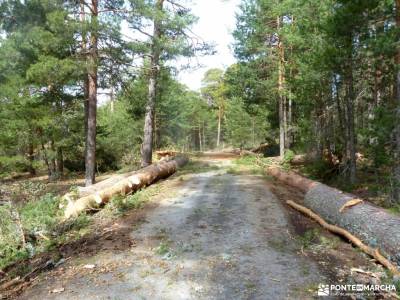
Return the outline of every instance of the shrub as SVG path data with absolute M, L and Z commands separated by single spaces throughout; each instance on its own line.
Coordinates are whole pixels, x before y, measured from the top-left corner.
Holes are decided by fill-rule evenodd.
M 36 240 L 37 233 L 48 235 L 51 240 L 51 234 L 55 227 L 59 222 L 61 217 L 61 213 L 59 209 L 59 197 L 55 197 L 51 194 L 47 194 L 38 200 L 29 202 L 16 208 L 9 203 L 0 206 L 0 269 L 12 263 L 21 259 L 26 258 L 34 254 L 35 252 L 45 250 L 49 243 L 44 240 Z M 23 248 L 23 234 L 27 243 Z
M 295 153 L 291 150 L 290 149 L 286 150 L 284 154 L 283 161 L 285 164 L 289 164 L 294 157 L 295 157 Z
M 4 156 L 0 156 L 0 168 L 1 172 L 0 173 L 0 177 L 2 176 L 6 176 L 13 172 L 22 172 L 27 170 L 29 166 L 29 162 L 24 156 L 18 155 L 20 156 L 14 156 L 8 157 Z
M 61 217 L 61 213 L 59 207 L 60 198 L 55 196 L 51 194 L 47 194 L 36 201 L 32 201 L 24 205 L 20 210 L 21 220 L 24 227 L 28 232 L 50 232 L 59 221 Z

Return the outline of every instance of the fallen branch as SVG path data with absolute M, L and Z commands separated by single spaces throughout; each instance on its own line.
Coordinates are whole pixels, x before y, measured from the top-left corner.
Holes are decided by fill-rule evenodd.
M 344 209 L 340 213 L 340 209 L 354 199 L 359 199 L 355 195 L 349 194 L 337 189 L 307 178 L 293 172 L 287 172 L 277 167 L 266 168 L 266 173 L 289 185 L 297 188 L 305 193 L 304 199 L 302 204 L 324 218 L 327 222 L 343 228 L 356 236 L 360 237 L 365 243 L 371 247 L 378 247 L 387 258 L 398 265 L 400 265 L 400 217 L 397 215 L 364 200 L 363 203 Z
M 168 177 L 176 171 L 178 167 L 182 166 L 187 163 L 188 159 L 185 157 L 177 157 L 172 160 L 160 162 L 161 163 L 151 165 L 138 171 L 131 176 L 123 178 L 110 187 L 105 188 L 97 191 L 92 194 L 80 198 L 75 201 L 69 201 L 65 210 L 65 218 L 69 218 L 78 215 L 82 212 L 88 210 L 96 209 L 100 206 L 106 203 L 115 195 L 125 195 L 136 191 L 160 179 Z
M 365 244 L 359 239 L 346 230 L 342 228 L 328 223 L 322 218 L 311 210 L 290 200 L 285 202 L 290 206 L 308 216 L 313 219 L 317 222 L 324 228 L 332 232 L 342 236 L 349 240 L 352 243 L 366 253 L 375 259 L 381 264 L 392 272 L 393 275 L 400 275 L 400 273 L 396 266 L 394 265 L 380 253 L 378 249 L 373 249 Z
M 9 289 L 14 286 L 25 281 L 24 280 L 23 278 L 22 280 L 20 276 L 14 278 L 9 281 L 6 282 L 0 286 L 0 291 L 3 291 Z

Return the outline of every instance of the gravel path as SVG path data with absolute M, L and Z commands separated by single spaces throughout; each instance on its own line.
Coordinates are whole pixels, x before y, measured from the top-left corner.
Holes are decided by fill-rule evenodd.
M 158 206 L 147 213 L 146 222 L 132 229 L 132 236 L 136 243 L 132 248 L 117 254 L 101 253 L 84 262 L 70 262 L 74 264 L 94 264 L 94 268 L 74 276 L 57 277 L 46 281 L 42 281 L 21 295 L 20 299 L 220 299 L 313 299 L 315 294 L 309 290 L 319 284 L 327 281 L 314 261 L 298 254 L 298 244 L 290 233 L 287 215 L 280 202 L 268 188 L 263 177 L 254 175 L 234 175 L 226 172 L 230 161 L 210 162 L 219 165 L 221 169 L 187 176 L 173 197 L 161 199 Z

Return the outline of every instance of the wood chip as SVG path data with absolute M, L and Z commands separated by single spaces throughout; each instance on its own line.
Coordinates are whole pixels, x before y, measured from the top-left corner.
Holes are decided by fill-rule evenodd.
M 86 264 L 88 265 L 84 265 L 83 268 L 88 269 L 94 269 L 95 267 L 95 265 L 93 264 Z
M 365 202 L 361 199 L 356 199 L 358 198 L 354 199 L 353 199 L 346 202 L 339 210 L 340 213 L 341 211 L 341 213 L 347 208 L 349 208 L 356 205 Z
M 61 293 L 65 291 L 65 288 L 63 287 L 58 288 L 54 289 L 50 292 L 53 293 Z

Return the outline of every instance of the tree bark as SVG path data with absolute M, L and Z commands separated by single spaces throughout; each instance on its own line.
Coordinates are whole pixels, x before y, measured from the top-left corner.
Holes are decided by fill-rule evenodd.
M 280 153 L 280 157 L 283 158 L 285 150 L 285 137 L 286 119 L 285 106 L 284 83 L 284 52 L 283 43 L 281 38 L 278 32 L 278 86 L 279 108 L 279 137 Z M 279 33 L 280 28 L 281 18 L 279 15 L 277 18 L 277 29 Z
M 57 168 L 57 173 L 60 175 L 58 176 L 62 176 L 64 172 L 64 166 L 63 155 L 63 151 L 61 147 L 58 147 L 57 150 L 57 162 L 56 160 Z
M 199 145 L 199 149 L 201 153 L 203 150 L 202 136 L 201 131 L 201 123 L 199 123 L 198 129 Z
M 341 212 L 342 207 L 358 198 L 354 195 L 348 194 L 324 184 L 308 179 L 293 172 L 285 172 L 276 167 L 272 167 L 265 170 L 268 174 L 289 185 L 297 188 L 305 193 L 303 205 L 312 210 L 329 222 L 345 229 L 357 236 L 364 242 L 372 247 L 379 246 L 390 259 L 398 264 L 400 263 L 400 218 L 397 216 L 383 209 L 364 201 Z
M 333 82 L 333 83 L 335 87 L 335 95 L 334 95 L 336 103 L 337 109 L 337 113 L 339 124 L 339 134 L 338 136 L 340 141 L 343 143 L 344 147 L 344 152 L 343 150 L 341 154 L 342 156 L 341 163 L 344 157 L 345 161 L 346 159 L 346 154 L 345 152 L 347 148 L 347 140 L 348 140 L 347 136 L 347 132 L 344 125 L 345 123 L 345 115 L 343 111 L 342 105 L 340 97 L 340 85 L 336 75 L 334 75 Z
M 114 88 L 115 87 L 111 86 L 110 91 L 110 112 L 113 113 L 114 113 L 115 96 Z
M 392 197 L 394 202 L 398 204 L 400 203 L 400 47 L 398 46 L 396 57 L 396 65 L 397 69 L 396 78 L 395 116 L 395 122 L 394 135 L 395 139 L 394 152 L 394 157 L 393 180 L 393 185 L 394 183 Z M 400 28 L 400 0 L 396 0 L 396 24 L 397 28 Z
M 256 117 L 252 116 L 252 146 L 254 149 L 255 145 L 255 118 Z
M 83 92 L 84 100 L 83 98 L 84 110 L 84 133 L 85 141 L 84 158 L 86 162 L 87 151 L 87 147 L 86 138 L 88 134 L 88 103 L 89 87 L 88 74 L 87 71 L 84 75 L 83 80 Z M 86 30 L 82 29 L 81 35 L 82 39 L 81 48 L 82 56 L 86 57 L 86 64 L 87 62 L 87 35 Z M 85 27 L 86 18 L 85 5 L 85 0 L 80 0 L 80 20 L 83 28 Z
M 28 167 L 30 175 L 34 176 L 35 174 L 36 176 L 36 171 L 33 165 L 34 159 L 34 146 L 32 142 L 29 142 L 28 149 L 28 157 L 29 165 Z
M 288 117 L 288 110 L 287 99 L 285 96 L 283 99 L 283 119 L 284 137 L 284 145 L 285 149 L 289 149 L 288 144 L 288 123 L 287 125 Z
M 54 144 L 54 140 L 52 138 L 50 142 L 51 154 L 50 160 L 51 174 L 50 179 L 53 180 L 57 179 L 58 175 L 57 177 L 56 157 L 56 152 Z
M 159 62 L 161 50 L 160 45 L 160 37 L 162 36 L 161 21 L 159 17 L 158 13 L 162 12 L 163 8 L 163 4 L 164 0 L 157 0 L 156 5 L 156 11 L 157 13 L 153 20 L 154 26 L 152 40 L 151 54 L 150 65 L 150 73 L 148 85 L 148 96 L 146 108 L 144 130 L 144 134 L 142 148 L 142 161 L 141 163 L 142 167 L 146 167 L 152 163 L 153 142 L 154 116 L 156 97 L 157 84 L 159 72 Z
M 202 130 L 203 146 L 203 150 L 206 150 L 206 143 L 205 128 L 205 122 L 203 122 Z
M 349 64 L 347 72 L 347 91 L 345 99 L 346 103 L 346 109 L 347 115 L 346 122 L 347 134 L 348 138 L 346 155 L 348 160 L 348 177 L 351 184 L 356 184 L 356 139 L 355 134 L 354 111 L 354 98 L 353 75 L 353 60 L 351 56 L 349 59 Z M 352 55 L 352 53 L 349 54 Z
M 400 275 L 398 268 L 387 259 L 381 255 L 378 249 L 374 249 L 370 247 L 365 244 L 358 238 L 352 234 L 348 231 L 340 227 L 328 223 L 322 218 L 311 210 L 290 200 L 285 202 L 290 206 L 303 213 L 313 219 L 317 222 L 324 228 L 336 234 L 340 235 L 348 240 L 353 244 L 359 248 L 364 252 L 369 255 L 391 271 L 393 275 Z
M 221 107 L 219 107 L 218 110 L 218 119 L 217 136 L 217 147 L 218 149 L 220 145 L 221 129 L 221 122 L 222 116 Z
M 289 148 L 292 146 L 294 138 L 293 137 L 292 114 L 292 94 L 290 90 L 289 89 L 288 100 L 288 108 L 287 127 L 286 137 L 287 141 L 287 148 Z
M 46 165 L 48 173 L 48 178 L 50 179 L 52 175 L 50 164 L 48 158 L 47 151 L 43 141 L 43 139 L 41 136 L 41 149 L 43 153 L 43 159 Z
M 85 185 L 88 186 L 94 184 L 95 180 L 96 164 L 96 142 L 97 96 L 98 56 L 98 34 L 97 30 L 98 16 L 98 0 L 91 0 L 91 23 L 92 27 L 91 29 L 90 44 L 88 56 L 88 91 L 87 114 L 87 125 L 86 144 L 85 167 Z

